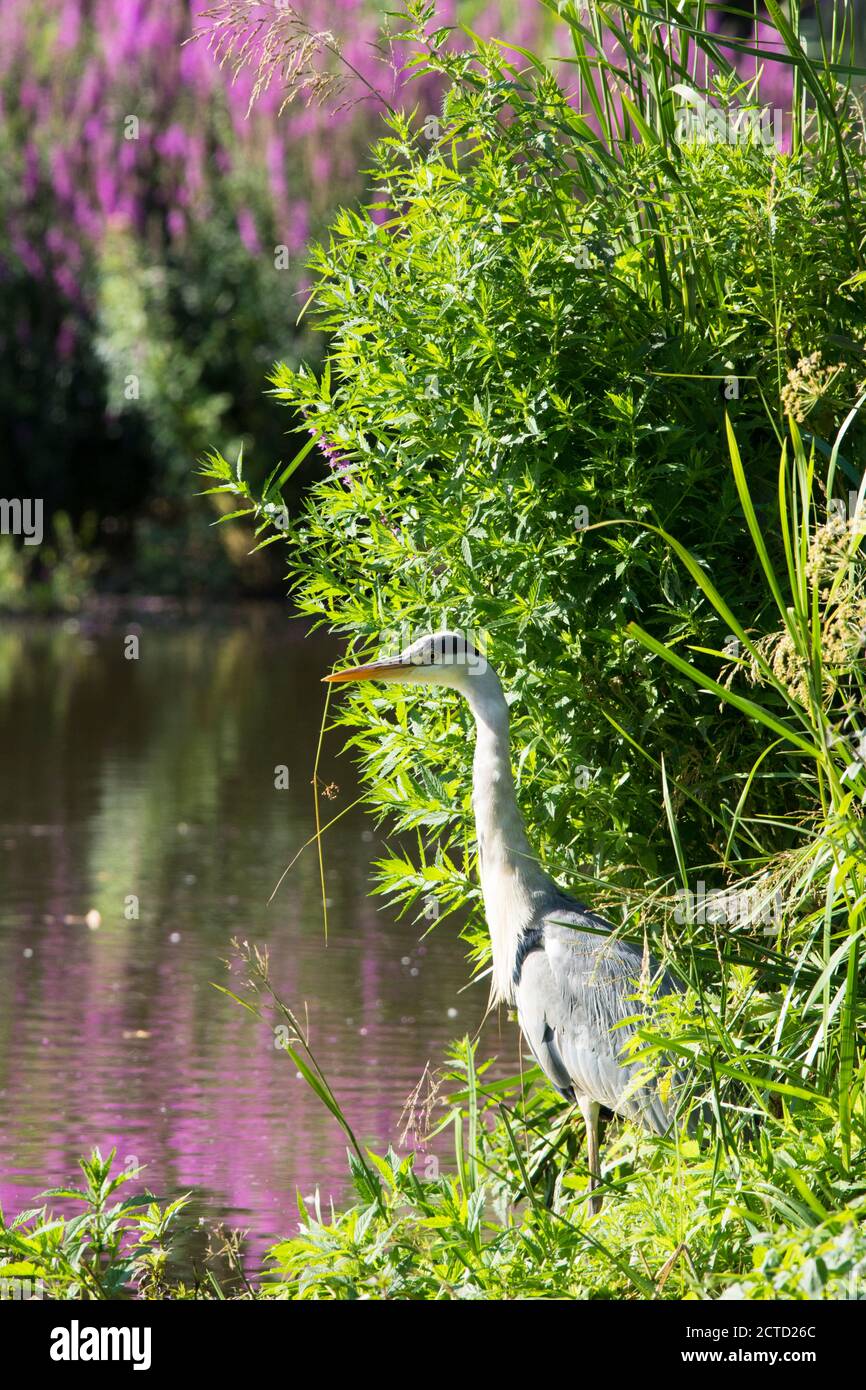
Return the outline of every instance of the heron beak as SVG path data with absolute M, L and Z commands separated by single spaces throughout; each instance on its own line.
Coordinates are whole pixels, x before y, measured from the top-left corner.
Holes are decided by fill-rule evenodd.
M 404 669 L 403 664 L 398 661 L 388 660 L 382 660 L 368 664 L 332 673 L 322 678 L 324 682 L 333 683 L 372 680 L 379 679 L 390 674 L 398 674 Z

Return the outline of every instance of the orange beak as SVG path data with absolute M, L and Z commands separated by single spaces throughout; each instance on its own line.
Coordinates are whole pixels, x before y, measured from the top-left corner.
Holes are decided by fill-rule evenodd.
M 398 673 L 404 669 L 401 662 L 389 660 L 382 660 L 368 664 L 332 673 L 322 678 L 324 682 L 333 683 L 356 681 L 374 680 L 391 673 Z

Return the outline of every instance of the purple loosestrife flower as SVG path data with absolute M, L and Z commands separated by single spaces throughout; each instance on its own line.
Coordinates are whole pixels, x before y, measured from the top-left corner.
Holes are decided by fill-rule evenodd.
M 40 164 L 39 155 L 35 145 L 30 140 L 25 149 L 23 183 L 23 189 L 25 197 L 28 201 L 33 198 L 39 186 L 40 180 Z
M 317 446 L 332 469 L 340 472 L 344 471 L 350 466 L 349 461 L 324 435 L 320 427 L 308 425 L 308 433 L 317 440 Z M 312 417 L 310 410 L 302 407 L 302 413 L 308 422 Z
M 65 361 L 71 357 L 74 351 L 77 339 L 76 325 L 72 319 L 65 318 L 60 325 L 55 344 L 55 350 L 60 360 Z
M 747 54 L 719 43 L 721 51 L 743 79 L 749 81 L 759 75 L 758 100 L 762 106 L 784 111 L 786 119 L 786 127 L 781 143 L 783 151 L 790 151 L 790 128 L 789 117 L 793 96 L 793 70 L 789 64 Z M 732 17 L 710 11 L 707 17 L 707 27 L 721 37 L 726 34 L 741 38 L 750 45 L 771 52 L 777 50 L 784 55 L 785 45 L 775 28 L 759 16 L 757 24 L 746 23 L 736 30 L 732 28 Z
M 72 113 L 73 117 L 82 118 L 85 113 L 102 110 L 102 99 L 106 84 L 104 71 L 95 59 L 91 59 L 86 67 L 77 89 Z
M 251 256 L 258 256 L 262 250 L 254 218 L 249 208 L 244 207 L 237 212 L 237 227 L 242 242 L 245 248 Z
M 286 93 L 277 75 L 247 114 L 255 79 L 254 64 L 234 77 L 230 61 L 222 68 L 205 41 L 184 42 L 204 20 L 212 0 L 2 0 L 0 7 L 0 111 L 25 114 L 9 127 L 18 179 L 1 213 L 11 257 L 30 275 L 52 283 L 64 297 L 87 293 L 107 229 L 116 221 L 149 238 L 143 261 L 157 254 L 149 229 L 162 225 L 173 244 L 192 237 L 217 208 L 225 207 L 248 256 L 260 256 L 271 237 L 288 245 L 297 266 L 316 217 L 357 188 L 359 134 L 366 143 L 378 130 L 379 107 L 362 81 L 352 77 L 335 105 L 320 107 L 300 97 L 282 109 Z M 296 9 L 315 32 L 330 32 L 365 80 L 392 101 L 406 79 L 373 49 L 384 11 L 361 0 L 295 0 Z M 488 34 L 503 31 L 498 5 L 492 0 L 481 19 Z M 458 11 L 454 0 L 444 0 L 436 19 L 446 24 Z M 335 55 L 322 54 L 312 62 L 337 67 Z M 54 48 L 46 63 L 45 42 Z
M 50 156 L 52 181 L 55 194 L 62 201 L 67 201 L 72 198 L 75 187 L 70 162 L 69 152 L 61 146 L 56 146 L 52 151 Z
M 43 269 L 43 264 L 34 246 L 14 231 L 11 240 L 13 252 L 29 274 L 35 277 L 41 277 Z
M 73 201 L 73 222 L 84 241 L 96 243 L 101 235 L 103 224 L 102 219 L 90 202 L 87 196 L 82 194 L 75 197 Z
M 168 232 L 172 240 L 176 242 L 180 242 L 184 239 L 187 228 L 186 218 L 182 210 L 178 208 L 171 208 L 167 214 L 166 221 Z
M 60 265 L 53 268 L 53 278 L 56 285 L 66 299 L 73 303 L 77 302 L 80 296 L 78 279 L 68 265 Z
M 114 220 L 136 227 L 140 232 L 143 228 L 144 218 L 144 210 L 139 199 L 130 192 L 120 192 L 116 202 L 113 216 Z
M 118 180 L 116 175 L 110 168 L 101 166 L 96 174 L 95 183 L 96 196 L 104 214 L 108 217 L 115 209 L 117 204 L 118 190 Z
M 118 156 L 118 166 L 121 173 L 127 175 L 131 174 L 135 170 L 138 159 L 138 142 L 130 141 L 121 141 Z
M 57 33 L 57 44 L 61 51 L 67 52 L 75 48 L 78 44 L 81 28 L 81 9 L 79 0 L 65 0 L 61 12 Z
M 291 252 L 299 252 L 304 248 L 310 238 L 310 227 L 309 206 L 304 202 L 295 200 L 289 207 L 289 230 L 285 239 L 285 242 Z
M 312 156 L 311 165 L 314 183 L 318 186 L 326 186 L 330 177 L 332 168 L 331 154 L 329 149 L 319 145 L 314 151 Z
M 182 126 L 177 123 L 172 123 L 166 130 L 157 135 L 154 141 L 154 148 L 161 157 L 167 160 L 172 159 L 185 159 L 189 149 L 189 139 L 187 133 Z
M 16 64 L 19 55 L 24 46 L 24 37 L 26 33 L 24 6 L 6 3 L 0 7 L 0 75 L 3 75 Z
M 217 87 L 225 87 L 225 72 L 221 72 L 204 43 L 192 43 L 181 47 L 179 54 L 179 76 L 182 84 L 186 87 L 191 88 L 200 99 L 206 99 Z M 203 0 L 193 5 L 191 27 L 195 26 L 198 18 L 207 7 L 208 0 Z
M 267 141 L 266 152 L 266 163 L 268 171 L 270 186 L 275 202 L 281 205 L 285 202 L 287 191 L 285 151 L 279 135 L 273 133 Z
M 204 140 L 200 135 L 196 134 L 189 139 L 184 177 L 186 185 L 192 195 L 198 194 L 203 188 L 205 181 L 205 145 Z
M 34 110 L 38 101 L 39 91 L 38 85 L 34 79 L 27 77 L 22 82 L 19 91 L 19 98 L 21 106 L 25 110 Z
M 326 440 L 317 429 L 310 428 L 309 433 L 317 439 L 317 446 L 334 472 L 345 472 L 350 466 L 350 462 L 346 456 L 340 453 L 338 449 Z

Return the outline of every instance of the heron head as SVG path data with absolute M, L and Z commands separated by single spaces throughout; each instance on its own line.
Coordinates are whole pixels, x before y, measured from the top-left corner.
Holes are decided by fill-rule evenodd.
M 490 671 L 486 658 L 461 634 L 452 630 L 424 635 L 395 655 L 384 656 L 365 664 L 330 674 L 323 679 L 332 683 L 371 680 L 405 684 L 428 684 L 445 686 L 465 691 L 471 688 L 473 679 Z

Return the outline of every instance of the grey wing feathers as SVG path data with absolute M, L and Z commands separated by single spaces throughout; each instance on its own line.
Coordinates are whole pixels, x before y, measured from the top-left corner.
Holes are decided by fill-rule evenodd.
M 666 1132 L 673 1118 L 673 1107 L 665 1104 L 654 1084 L 633 1085 L 642 1067 L 623 1058 L 622 1049 L 635 1029 L 622 1021 L 640 1014 L 641 1004 L 635 999 L 642 971 L 643 957 L 636 948 L 609 936 L 610 925 L 592 914 L 571 908 L 550 914 L 538 936 L 538 947 L 524 956 L 515 993 L 520 1024 L 535 1059 L 558 1090 L 572 1100 L 582 1094 L 660 1134 Z M 678 987 L 666 972 L 656 992 L 665 995 Z M 558 924 L 574 920 L 574 926 Z M 605 935 L 589 934 L 602 929 Z

